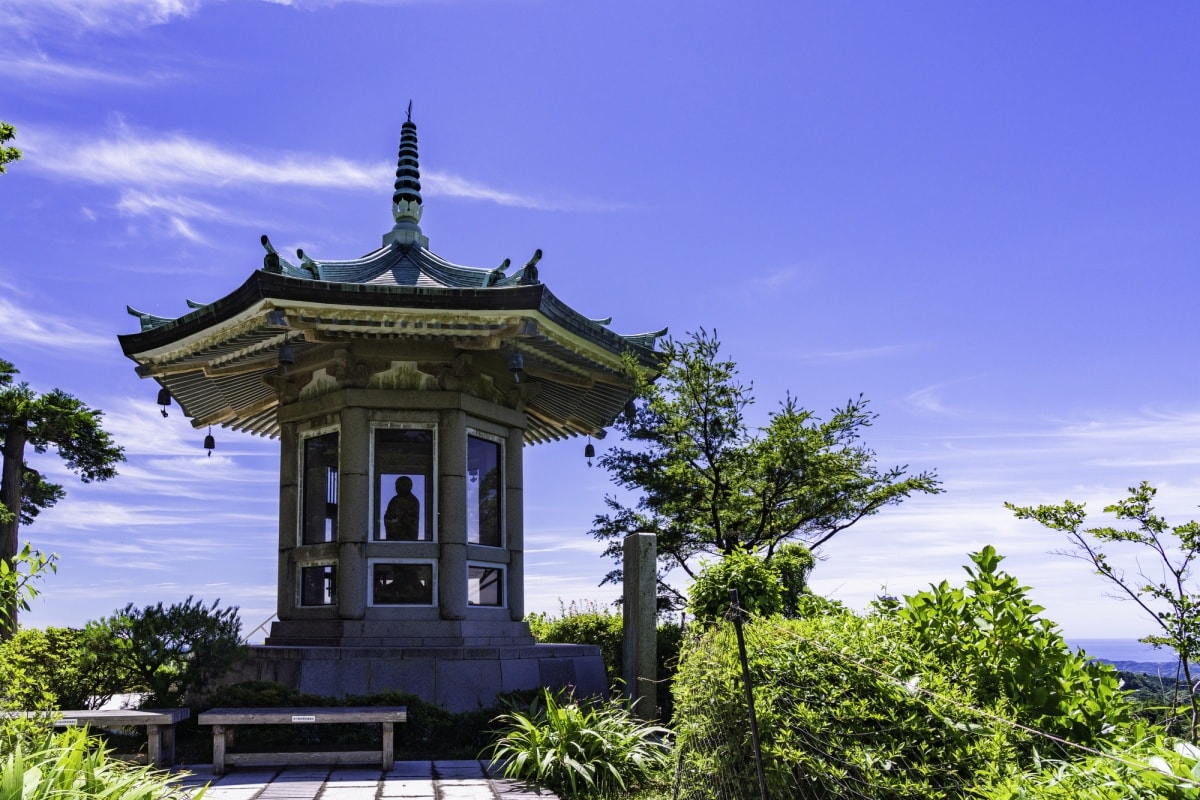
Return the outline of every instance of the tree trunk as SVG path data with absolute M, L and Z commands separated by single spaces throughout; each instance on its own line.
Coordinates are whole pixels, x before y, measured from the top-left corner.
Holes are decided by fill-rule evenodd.
M 2 466 L 0 470 L 0 500 L 11 513 L 11 519 L 0 523 L 0 559 L 12 569 L 16 569 L 15 559 L 18 552 L 18 532 L 21 508 L 21 481 L 23 462 L 23 453 L 27 435 L 24 427 L 13 424 L 8 427 L 4 438 Z M 15 591 L 10 595 L 6 593 L 0 597 L 0 641 L 6 641 L 12 637 L 17 628 L 17 599 Z

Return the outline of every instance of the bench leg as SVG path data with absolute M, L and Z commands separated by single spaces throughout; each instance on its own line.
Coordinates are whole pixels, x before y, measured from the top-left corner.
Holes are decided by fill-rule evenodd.
M 388 720 L 382 723 L 382 770 L 387 771 L 393 767 L 394 761 L 394 736 L 393 723 Z
M 149 723 L 146 727 L 147 735 L 147 761 L 152 766 L 169 766 L 173 761 L 173 752 L 169 755 L 165 752 L 168 748 L 173 751 L 173 725 L 163 726 Z
M 226 729 L 224 725 L 213 725 L 213 772 L 215 776 L 223 775 L 225 770 Z

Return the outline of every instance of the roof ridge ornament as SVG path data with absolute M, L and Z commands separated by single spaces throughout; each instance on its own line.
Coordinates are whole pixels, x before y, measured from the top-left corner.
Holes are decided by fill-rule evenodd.
M 385 246 L 393 243 L 408 244 L 415 243 L 424 248 L 428 248 L 428 239 L 422 234 L 419 224 L 423 210 L 420 181 L 416 126 L 411 120 L 412 104 L 410 99 L 407 111 L 407 118 L 402 127 L 392 205 L 392 212 L 395 223 L 392 230 L 382 238 Z

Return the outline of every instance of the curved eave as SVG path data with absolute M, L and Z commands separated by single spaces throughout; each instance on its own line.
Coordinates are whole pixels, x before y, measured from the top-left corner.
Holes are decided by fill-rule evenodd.
M 598 432 L 618 414 L 632 395 L 632 385 L 622 371 L 624 354 L 631 352 L 643 367 L 656 373 L 659 356 L 644 344 L 646 336 L 624 337 L 586 318 L 557 299 L 543 284 L 467 289 L 332 283 L 257 271 L 233 293 L 180 318 L 143 331 L 118 337 L 124 353 L 138 364 L 138 373 L 167 387 L 197 428 L 214 423 L 262 435 L 276 435 L 278 400 L 266 381 L 278 373 L 278 348 L 287 341 L 299 356 L 315 346 L 306 336 L 325 342 L 367 340 L 473 349 L 497 349 L 501 340 L 524 354 L 533 383 L 540 384 L 538 393 L 527 401 L 527 440 L 533 443 Z M 290 323 L 281 325 L 270 317 L 272 309 L 284 310 Z

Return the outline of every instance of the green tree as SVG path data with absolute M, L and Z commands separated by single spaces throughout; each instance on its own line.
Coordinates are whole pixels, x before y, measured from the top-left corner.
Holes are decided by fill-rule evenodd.
M 1104 512 L 1137 523 L 1132 529 L 1107 526 L 1085 528 L 1086 518 L 1085 504 L 1066 501 L 1061 505 L 1017 506 L 1010 503 L 1005 504 L 1020 519 L 1032 519 L 1051 529 L 1065 533 L 1072 548 L 1062 554 L 1087 561 L 1099 575 L 1115 588 L 1115 596 L 1134 601 L 1154 622 L 1159 631 L 1140 640 L 1156 647 L 1168 647 L 1176 652 L 1185 686 L 1195 686 L 1192 666 L 1200 656 L 1200 594 L 1196 593 L 1192 573 L 1193 565 L 1200 553 L 1200 523 L 1194 520 L 1173 527 L 1155 513 L 1153 502 L 1157 490 L 1146 481 L 1130 489 L 1128 497 L 1104 508 Z M 1106 545 L 1139 547 L 1146 559 L 1134 558 L 1136 572 L 1132 575 L 1111 560 Z M 1194 690 L 1186 694 L 1191 716 L 1189 735 L 1194 744 L 1200 735 L 1200 702 Z
M 639 388 L 641 402 L 615 424 L 629 446 L 612 448 L 599 459 L 615 484 L 640 496 L 631 506 L 612 496 L 606 498 L 608 513 L 596 516 L 591 534 L 607 544 L 605 553 L 619 562 L 626 534 L 653 530 L 658 538 L 660 603 L 678 608 L 684 601 L 683 594 L 665 582 L 665 574 L 676 567 L 693 578 L 698 557 L 727 555 L 739 548 L 761 553 L 768 561 L 785 541 L 796 540 L 814 550 L 860 520 L 915 493 L 938 493 L 941 485 L 932 471 L 906 476 L 907 466 L 879 469 L 874 454 L 859 438 L 876 418 L 862 398 L 850 401 L 824 422 L 789 397 L 769 417 L 765 427 L 751 431 L 744 416 L 754 401 L 750 388 L 739 382 L 735 363 L 721 357 L 718 336 L 702 330 L 683 343 L 668 339 L 663 348 L 663 372 L 656 382 L 643 381 Z M 606 575 L 605 584 L 622 580 L 620 568 Z
M 100 426 L 101 412 L 89 407 L 71 395 L 57 389 L 41 394 L 34 392 L 25 382 L 15 383 L 13 379 L 18 371 L 10 362 L 0 359 L 0 458 L 0 560 L 10 574 L 16 572 L 19 549 L 18 526 L 31 524 L 42 509 L 52 506 L 66 494 L 63 486 L 48 481 L 25 461 L 27 448 L 40 455 L 52 447 L 70 470 L 84 482 L 108 479 L 116 475 L 115 465 L 124 459 L 122 450 Z M 18 597 L 10 593 L 0 598 L 5 607 L 0 613 L 0 640 L 9 639 L 16 629 Z
M 234 606 L 218 609 L 219 599 L 208 606 L 190 596 L 184 602 L 165 607 L 160 603 L 139 609 L 130 604 L 109 618 L 88 623 L 85 634 L 89 647 L 107 663 L 116 663 L 149 693 L 144 702 L 147 707 L 180 705 L 189 691 L 203 691 L 228 671 L 242 654 L 238 608 Z
M 14 126 L 6 122 L 0 121 L 0 174 L 6 173 L 6 169 L 5 165 L 9 163 L 20 159 L 22 155 L 21 150 L 14 146 L 5 144 L 15 138 L 15 130 Z

